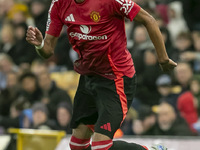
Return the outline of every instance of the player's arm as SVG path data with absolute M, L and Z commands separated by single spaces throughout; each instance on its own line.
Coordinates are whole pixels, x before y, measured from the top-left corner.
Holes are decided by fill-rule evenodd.
M 149 14 L 144 10 L 141 8 L 139 12 L 134 19 L 136 21 L 143 24 L 146 28 L 153 44 L 154 44 L 158 58 L 158 60 L 163 70 L 164 71 L 168 71 L 172 69 L 177 66 L 177 64 L 169 58 L 166 51 L 164 42 L 162 36 L 162 35 L 155 19 Z
M 36 50 L 38 54 L 39 55 L 43 58 L 47 59 L 48 58 L 53 55 L 54 51 L 54 49 L 56 45 L 58 38 L 48 34 L 46 34 L 44 40 L 42 35 L 41 33 L 37 28 L 29 26 L 28 31 L 27 29 L 26 39 L 29 43 L 35 46 L 36 46 Z

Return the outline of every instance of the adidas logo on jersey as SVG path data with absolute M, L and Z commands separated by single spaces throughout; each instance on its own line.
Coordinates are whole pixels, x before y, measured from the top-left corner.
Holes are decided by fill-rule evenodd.
M 109 123 L 102 125 L 100 128 L 111 132 L 111 124 Z
M 73 14 L 71 14 L 65 18 L 65 21 L 74 22 L 75 22 L 75 20 Z

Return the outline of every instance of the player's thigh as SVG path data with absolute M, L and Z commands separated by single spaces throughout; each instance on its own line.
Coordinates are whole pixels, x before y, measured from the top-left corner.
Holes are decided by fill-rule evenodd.
M 120 127 L 122 123 L 125 118 L 133 98 L 135 91 L 135 77 L 131 78 L 126 77 L 122 77 L 122 78 L 114 80 L 106 80 L 108 79 L 103 80 L 96 85 L 96 91 L 98 96 L 97 98 L 98 118 L 97 122 L 95 125 L 95 132 L 105 135 L 111 139 L 113 138 L 114 134 Z
M 77 128 L 73 129 L 73 131 L 72 135 L 79 139 L 88 139 L 92 136 L 93 132 L 88 126 L 83 124 L 79 124 Z
M 73 113 L 70 126 L 71 126 L 72 129 L 77 129 L 80 124 L 89 125 L 93 125 L 95 124 L 98 117 L 98 115 L 96 107 L 95 99 L 92 93 L 88 90 L 87 81 L 85 77 L 86 76 L 81 76 L 79 83 L 79 84 L 74 100 L 73 109 Z

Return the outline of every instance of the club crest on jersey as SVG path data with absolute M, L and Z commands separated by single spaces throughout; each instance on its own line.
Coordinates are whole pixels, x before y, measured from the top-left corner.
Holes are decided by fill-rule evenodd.
M 95 23 L 96 21 L 96 23 L 100 21 L 101 16 L 100 16 L 99 12 L 93 11 L 90 13 L 90 17 Z

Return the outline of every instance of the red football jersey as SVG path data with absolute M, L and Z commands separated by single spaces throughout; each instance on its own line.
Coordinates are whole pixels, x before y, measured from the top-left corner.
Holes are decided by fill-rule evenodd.
M 47 24 L 47 29 L 46 33 L 57 37 L 59 36 L 63 25 L 66 25 L 70 43 L 72 44 L 73 48 L 79 55 L 79 59 L 75 61 L 74 66 L 75 71 L 83 75 L 92 75 L 96 74 L 100 75 L 109 79 L 114 79 L 118 77 L 125 76 L 131 77 L 135 74 L 135 70 L 132 59 L 131 55 L 127 49 L 127 42 L 126 38 L 125 29 L 124 17 L 130 18 L 131 22 L 140 10 L 139 6 L 131 0 L 86 0 L 82 3 L 76 3 L 75 0 L 53 0 L 49 10 L 49 14 Z

